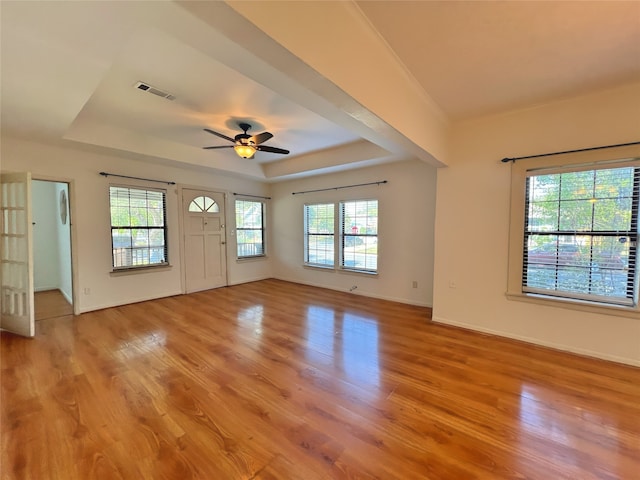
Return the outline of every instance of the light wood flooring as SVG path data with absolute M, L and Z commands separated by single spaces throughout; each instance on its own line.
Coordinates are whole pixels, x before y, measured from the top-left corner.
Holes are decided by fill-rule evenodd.
M 34 297 L 34 316 L 36 321 L 64 316 L 73 314 L 73 308 L 60 291 L 61 290 L 50 290 L 35 292 Z
M 427 309 L 279 281 L 269 280 L 38 322 L 35 340 L 1 334 L 1 479 L 73 480 L 104 479 L 202 480 L 429 479 L 441 480 L 486 479 L 640 479 L 640 369 L 577 356 L 432 323 Z

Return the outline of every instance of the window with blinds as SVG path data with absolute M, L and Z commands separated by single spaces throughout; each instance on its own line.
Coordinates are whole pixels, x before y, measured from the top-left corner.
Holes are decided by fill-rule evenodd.
M 636 265 L 640 171 L 639 166 L 619 166 L 611 168 L 604 164 L 597 168 L 590 167 L 537 170 L 526 172 L 526 191 L 522 280 L 523 292 L 570 298 L 608 304 L 633 306 L 637 304 Z
M 110 186 L 110 203 L 112 246 L 112 263 L 114 270 L 164 265 L 168 265 L 167 233 L 166 220 L 166 191 L 153 189 L 118 186 Z
M 237 256 L 238 259 L 265 256 L 264 239 L 264 203 L 260 201 L 242 200 L 235 200 Z
M 340 263 L 341 267 L 345 269 L 373 273 L 377 272 L 378 254 L 378 200 L 357 200 L 340 202 L 340 244 L 341 248 Z
M 335 265 L 335 247 L 334 243 L 335 219 L 335 206 L 332 202 L 322 204 L 309 204 L 304 206 L 304 238 L 305 242 L 304 255 L 304 264 L 313 266 L 332 267 Z

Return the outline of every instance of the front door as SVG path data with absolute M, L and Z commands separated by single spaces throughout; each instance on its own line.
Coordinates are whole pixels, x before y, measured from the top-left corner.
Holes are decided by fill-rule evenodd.
M 34 310 L 34 298 L 32 226 L 31 195 L 31 177 L 30 173 L 1 174 L 0 216 L 0 280 L 0 328 L 22 336 L 33 337 L 35 333 Z
M 223 193 L 214 191 L 183 189 L 182 196 L 185 267 L 185 284 L 187 293 L 220 287 L 227 285 L 226 258 L 225 211 L 225 198 Z

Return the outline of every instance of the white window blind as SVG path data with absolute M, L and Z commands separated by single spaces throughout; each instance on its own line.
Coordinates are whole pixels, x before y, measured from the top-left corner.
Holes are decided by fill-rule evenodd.
M 334 243 L 335 217 L 335 206 L 332 202 L 322 204 L 310 204 L 304 206 L 304 236 L 305 240 L 304 259 L 305 264 L 314 266 L 333 267 L 335 263 L 335 247 Z
M 256 257 L 265 255 L 264 242 L 264 203 L 259 201 L 243 200 L 236 200 L 235 204 L 236 222 L 237 258 L 243 258 Z
M 573 171 L 565 167 L 555 172 L 551 169 L 527 172 L 523 256 L 522 284 L 523 292 L 578 299 L 617 305 L 637 305 L 636 265 L 638 230 L 638 209 L 640 198 L 640 166 L 622 166 L 610 167 L 603 165 L 599 167 L 577 168 Z
M 168 259 L 166 217 L 166 191 L 162 190 L 136 188 L 121 186 L 110 186 L 110 202 L 112 249 L 112 264 L 114 269 L 122 269 L 161 265 L 168 265 Z
M 378 267 L 378 200 L 357 200 L 341 202 L 340 207 L 341 255 L 340 262 L 341 267 L 345 269 L 375 273 Z

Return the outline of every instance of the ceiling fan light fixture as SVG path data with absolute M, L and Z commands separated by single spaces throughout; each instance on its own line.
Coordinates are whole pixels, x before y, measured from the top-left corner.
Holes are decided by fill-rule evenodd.
M 256 149 L 254 146 L 250 145 L 236 145 L 235 144 L 234 149 L 238 156 L 242 158 L 252 158 L 256 151 Z
M 224 134 L 215 131 L 204 127 L 204 131 L 228 141 L 233 145 L 209 146 L 202 147 L 205 149 L 233 148 L 238 156 L 242 158 L 249 159 L 254 158 L 254 154 L 258 151 L 269 153 L 281 154 L 285 155 L 291 152 L 280 148 L 262 145 L 262 143 L 267 141 L 274 136 L 269 132 L 263 132 L 253 136 L 248 134 L 247 131 L 252 128 L 250 124 L 240 123 L 237 125 L 242 129 L 243 133 L 235 135 L 233 138 Z

